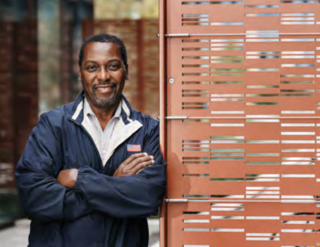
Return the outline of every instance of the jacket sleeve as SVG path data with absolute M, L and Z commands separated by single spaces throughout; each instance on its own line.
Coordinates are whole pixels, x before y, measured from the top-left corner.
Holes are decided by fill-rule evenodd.
M 115 177 L 102 174 L 89 167 L 84 167 L 79 169 L 77 181 L 75 186 L 75 190 L 81 193 L 88 201 L 91 206 L 96 210 L 100 211 L 117 218 L 140 217 L 146 217 L 156 212 L 162 201 L 166 188 L 166 162 L 163 161 L 162 155 L 159 149 L 159 136 L 158 123 L 152 131 L 150 135 L 145 138 L 144 147 L 143 151 L 154 156 L 155 162 L 150 166 L 144 169 L 138 174 L 126 177 Z
M 58 173 L 62 164 L 62 147 L 59 139 L 54 133 L 46 117 L 42 115 L 37 125 L 32 132 L 28 140 L 23 154 L 18 163 L 15 173 L 19 194 L 23 209 L 29 218 L 42 221 L 65 220 L 73 220 L 89 213 L 93 210 L 84 197 L 78 193 L 59 184 L 54 175 Z

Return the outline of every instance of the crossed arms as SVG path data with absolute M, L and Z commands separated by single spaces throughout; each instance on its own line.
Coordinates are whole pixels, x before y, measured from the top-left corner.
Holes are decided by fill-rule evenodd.
M 46 115 L 43 115 L 30 136 L 23 154 L 16 169 L 16 179 L 23 208 L 29 218 L 44 221 L 67 220 L 74 220 L 95 211 L 120 218 L 137 217 L 145 217 L 155 212 L 160 204 L 166 189 L 165 173 L 166 163 L 162 160 L 162 156 L 159 150 L 159 139 L 158 126 L 154 127 L 145 140 L 143 153 L 131 156 L 120 165 L 112 177 L 99 172 L 88 166 L 61 171 L 57 177 L 54 171 L 64 162 L 62 153 L 61 138 L 54 131 Z
M 148 153 L 136 153 L 127 158 L 124 162 L 120 164 L 120 165 L 113 175 L 115 177 L 125 177 L 137 174 L 143 169 L 148 166 L 152 165 L 154 162 L 154 157 L 151 155 L 146 154 Z M 78 169 L 68 169 L 66 170 L 62 170 L 59 174 L 57 178 L 58 183 L 68 188 L 73 189 L 75 186 L 77 179 L 78 173 Z

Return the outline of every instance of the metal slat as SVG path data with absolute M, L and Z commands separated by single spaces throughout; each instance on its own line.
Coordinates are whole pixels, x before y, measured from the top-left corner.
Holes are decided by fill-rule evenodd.
M 273 33 L 231 33 L 218 33 L 212 34 L 214 33 L 204 34 L 195 34 L 183 33 L 179 33 L 165 34 L 165 37 L 173 37 L 171 38 L 178 37 L 187 37 L 206 36 L 251 36 L 255 35 L 258 37 L 259 35 L 263 35 L 263 38 L 268 38 L 268 36 L 275 35 L 287 36 L 312 35 L 320 35 L 320 33 L 276 33 L 277 32 Z M 160 36 L 158 35 L 157 35 L 158 37 Z
M 283 117 L 261 117 L 257 116 L 243 117 L 198 117 L 180 116 L 166 116 L 168 117 L 164 117 L 168 120 L 177 120 L 194 119 L 320 119 L 320 117 Z
M 280 203 L 320 203 L 320 201 L 316 200 L 210 200 L 202 199 L 204 200 L 198 199 L 184 199 L 180 198 L 182 199 L 166 199 L 164 200 L 168 203 L 179 203 L 198 202 L 206 202 L 204 203 L 211 202 L 222 202 L 226 203 L 247 202 L 254 202 L 263 203 L 267 202 Z

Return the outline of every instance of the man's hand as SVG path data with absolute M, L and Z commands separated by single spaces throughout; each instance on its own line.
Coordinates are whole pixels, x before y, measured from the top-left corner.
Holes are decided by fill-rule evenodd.
M 57 178 L 58 183 L 66 187 L 73 189 L 75 185 L 77 179 L 78 173 L 78 169 L 68 169 L 66 170 L 62 170 L 59 174 Z
M 118 168 L 115 172 L 113 176 L 118 177 L 124 177 L 132 175 L 139 173 L 142 169 L 153 164 L 154 162 L 154 157 L 150 156 L 146 153 L 136 153 L 138 154 L 134 154 L 129 157 L 123 162 L 122 162 Z

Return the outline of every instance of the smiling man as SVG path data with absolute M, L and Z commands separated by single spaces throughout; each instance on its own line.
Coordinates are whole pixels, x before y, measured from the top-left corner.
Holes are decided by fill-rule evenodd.
M 16 178 L 22 205 L 31 222 L 29 240 L 29 247 L 51 246 L 64 247 L 148 247 L 148 229 L 146 217 L 156 212 L 164 196 L 166 185 L 165 169 L 166 165 L 159 150 L 159 133 L 157 121 L 132 109 L 122 93 L 128 74 L 128 69 L 126 49 L 122 41 L 116 37 L 105 33 L 90 38 L 83 43 L 79 55 L 80 80 L 83 86 L 83 91 L 74 102 L 43 114 L 30 136 L 23 154 L 16 169 Z

